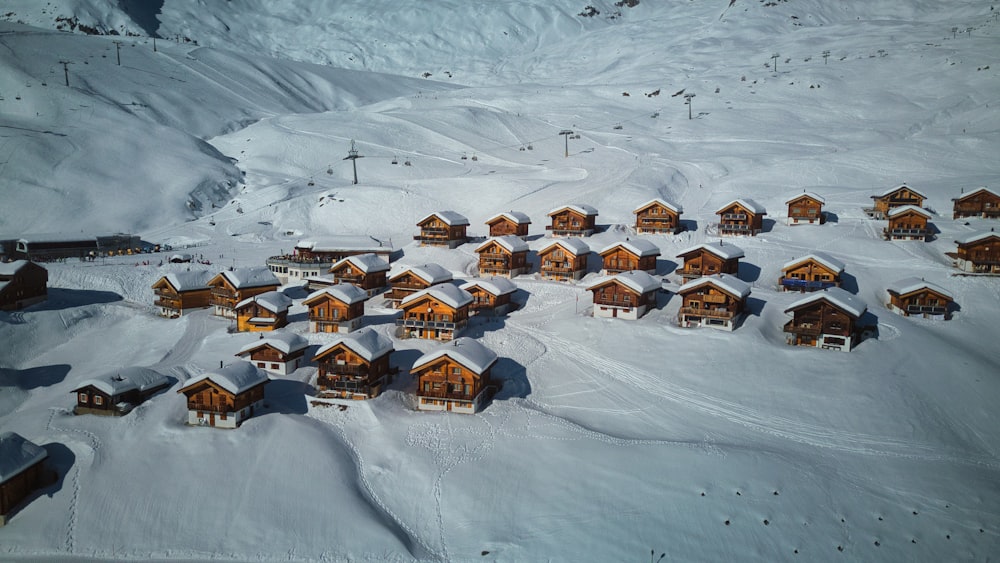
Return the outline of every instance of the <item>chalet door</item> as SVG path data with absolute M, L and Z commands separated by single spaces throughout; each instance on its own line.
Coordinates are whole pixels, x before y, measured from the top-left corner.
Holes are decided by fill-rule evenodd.
M 215 413 L 210 411 L 209 416 L 209 425 L 211 426 L 215 426 Z
M 613 307 L 612 310 L 612 314 L 613 318 L 616 318 L 618 315 L 618 309 Z

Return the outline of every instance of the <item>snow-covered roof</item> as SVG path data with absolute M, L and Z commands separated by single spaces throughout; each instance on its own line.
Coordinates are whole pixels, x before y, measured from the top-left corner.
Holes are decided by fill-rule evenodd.
M 565 239 L 553 240 L 538 250 L 538 253 L 541 254 L 546 252 L 555 246 L 559 246 L 571 254 L 574 255 L 588 254 L 591 250 L 587 243 L 577 238 L 567 238 Z
M 485 223 L 489 225 L 503 218 L 505 218 L 517 224 L 531 224 L 530 216 L 522 212 L 512 211 L 497 214 L 487 219 Z
M 931 218 L 931 214 L 925 210 L 915 205 L 903 205 L 889 210 L 885 215 L 889 218 L 898 216 L 908 212 L 913 212 L 926 218 Z
M 856 318 L 861 317 L 867 309 L 866 304 L 858 297 L 839 287 L 832 287 L 810 293 L 805 297 L 794 302 L 784 312 L 788 313 L 803 306 L 817 301 L 824 300 Z
M 459 287 L 467 291 L 471 288 L 478 286 L 487 292 L 495 296 L 510 294 L 517 290 L 517 286 L 509 279 L 504 277 L 495 276 L 490 278 L 473 279 Z
M 302 303 L 309 306 L 320 298 L 327 295 L 348 305 L 365 301 L 368 297 L 366 291 L 352 284 L 336 284 L 316 291 L 310 294 Z
M 168 261 L 171 262 L 192 262 L 192 255 L 184 253 L 185 254 L 175 254 L 171 255 Z
M 388 241 L 383 241 L 367 235 L 340 235 L 338 236 L 327 236 L 301 240 L 296 244 L 296 248 L 320 253 L 327 252 L 350 251 L 391 252 L 394 246 Z
M 168 384 L 169 380 L 162 374 L 147 367 L 128 367 L 112 371 L 102 376 L 86 380 L 80 383 L 74 391 L 89 386 L 93 386 L 102 392 L 110 396 L 115 396 L 129 391 L 136 390 L 143 392 Z
M 452 280 L 453 276 L 451 272 L 438 264 L 431 263 L 417 266 L 411 266 L 391 277 L 394 279 L 408 271 L 431 285 L 447 282 Z
M 953 299 L 953 295 L 942 287 L 914 276 L 905 278 L 888 284 L 887 291 L 900 295 L 904 295 L 924 289 L 928 289 L 940 294 L 950 299 Z
M 239 361 L 214 371 L 205 373 L 187 381 L 177 392 L 181 392 L 201 382 L 208 380 L 218 385 L 230 393 L 239 394 L 269 380 L 268 376 L 251 363 L 243 361 Z
M 431 217 L 436 217 L 449 226 L 455 226 L 470 225 L 469 220 L 464 216 L 454 211 L 448 210 L 431 213 L 425 216 L 418 221 L 417 224 L 421 224 Z
M 958 198 L 952 198 L 953 201 L 957 201 L 982 193 L 986 193 L 994 195 L 992 196 L 1000 197 L 1000 193 L 989 188 L 985 186 L 983 186 L 970 191 L 966 193 L 962 193 Z
M 242 300 L 236 305 L 236 309 L 240 309 L 254 302 L 256 302 L 270 312 L 275 313 L 286 312 L 292 304 L 293 300 L 280 291 L 270 291 Z
M 477 374 L 482 374 L 499 359 L 497 354 L 476 340 L 468 337 L 460 337 L 448 343 L 443 344 L 436 349 L 421 356 L 412 366 L 411 371 L 415 371 L 438 359 L 446 356 Z
M 237 289 L 241 289 L 266 286 L 281 286 L 280 282 L 270 269 L 265 266 L 261 267 L 238 268 L 234 270 L 224 270 L 220 275 L 226 278 L 231 285 Z
M 616 248 L 621 247 L 627 250 L 638 257 L 655 256 L 661 256 L 660 248 L 648 240 L 644 239 L 636 239 L 634 240 L 629 240 L 616 242 L 609 245 L 602 249 L 599 254 L 603 255 L 612 251 Z
M 248 354 L 252 351 L 264 346 L 269 346 L 285 354 L 289 354 L 307 348 L 309 344 L 305 338 L 298 334 L 286 332 L 271 332 L 262 338 L 259 338 L 243 346 L 236 355 L 241 356 Z
M 669 202 L 660 198 L 655 198 L 642 204 L 635 209 L 633 213 L 638 213 L 647 208 L 655 204 L 661 205 L 679 214 L 684 212 L 681 205 Z
M 15 260 L 15 261 L 4 263 L 0 263 L 0 276 L 6 277 L 15 275 L 19 270 L 27 265 L 30 262 L 26 260 Z
M 793 259 L 785 263 L 782 267 L 782 271 L 787 270 L 807 261 L 812 260 L 839 274 L 843 272 L 845 268 L 845 264 L 841 261 L 825 253 L 819 252 L 814 252 L 798 258 Z
M 784 204 L 789 204 L 804 197 L 808 197 L 822 204 L 825 204 L 825 199 L 817 194 L 813 192 L 802 192 L 786 200 Z
M 48 454 L 46 450 L 14 432 L 0 433 L 0 483 L 5 482 L 27 469 L 36 463 L 46 458 Z
M 432 286 L 428 288 L 412 294 L 406 297 L 401 301 L 401 305 L 404 306 L 421 298 L 427 296 L 442 302 L 455 309 L 470 304 L 474 298 L 470 293 L 454 285 L 446 283 Z
M 394 350 L 393 342 L 388 338 L 370 328 L 365 328 L 359 331 L 342 335 L 330 343 L 320 348 L 315 354 L 314 358 L 321 356 L 341 343 L 365 360 L 370 362 Z
M 25 235 L 17 241 L 26 243 L 49 242 L 65 242 L 92 241 L 96 244 L 98 236 L 92 235 L 87 235 L 67 233 L 40 233 Z
M 734 205 L 738 205 L 747 210 L 757 215 L 766 215 L 766 208 L 752 199 L 746 198 L 739 199 L 733 200 L 721 207 L 716 213 L 717 214 L 721 213 Z
M 704 285 L 711 285 L 724 292 L 742 299 L 747 297 L 751 291 L 751 285 L 732 275 L 724 273 L 701 277 L 684 284 L 678 289 L 678 293 L 684 293 L 688 291 Z
M 488 239 L 475 248 L 476 253 L 485 248 L 494 242 L 500 245 L 511 253 L 520 252 L 527 252 L 529 249 L 528 245 L 519 237 L 512 234 Z
M 365 253 L 344 258 L 337 262 L 332 266 L 331 270 L 335 269 L 346 263 L 348 263 L 364 273 L 372 273 L 388 271 L 390 267 L 387 261 L 373 253 Z
M 616 281 L 624 285 L 630 289 L 641 295 L 660 289 L 662 285 L 662 281 L 645 272 L 638 270 L 634 270 L 620 273 L 614 276 L 602 278 L 587 286 L 586 290 L 592 290 L 608 283 Z
M 987 239 L 991 237 L 995 237 L 1000 238 L 1000 233 L 995 232 L 991 230 L 989 231 L 985 231 L 972 234 L 957 240 L 955 242 L 959 244 L 966 244 L 983 240 Z
M 887 196 L 901 189 L 906 189 L 921 197 L 922 198 L 927 199 L 927 196 L 914 189 L 906 184 L 902 184 L 888 189 L 875 196 L 871 196 L 874 198 L 879 198 Z
M 554 209 L 547 213 L 547 216 L 551 216 L 565 210 L 571 210 L 585 216 L 594 216 L 598 215 L 598 210 L 590 205 L 582 204 L 568 204 Z
M 201 289 L 208 289 L 208 283 L 214 276 L 212 272 L 205 270 L 197 270 L 193 271 L 171 272 L 163 277 L 169 285 L 179 292 L 191 291 Z
M 739 247 L 731 243 L 724 243 L 720 241 L 717 243 L 704 243 L 694 246 L 680 252 L 676 257 L 681 257 L 700 250 L 705 250 L 725 260 L 737 258 L 741 258 L 745 256 L 744 251 Z

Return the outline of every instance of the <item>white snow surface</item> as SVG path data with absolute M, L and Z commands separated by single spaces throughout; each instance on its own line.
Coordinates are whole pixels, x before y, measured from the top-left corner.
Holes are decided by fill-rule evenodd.
M 461 285 L 460 289 L 468 291 L 472 288 L 478 287 L 496 297 L 497 296 L 511 294 L 517 291 L 517 285 L 508 278 L 499 276 L 494 276 L 487 278 L 475 278 Z
M 368 299 L 366 291 L 352 284 L 338 284 L 315 291 L 311 293 L 304 301 L 307 304 L 315 303 L 320 297 L 327 295 L 348 305 L 364 301 Z
M 401 306 L 405 306 L 426 297 L 443 302 L 452 308 L 456 309 L 469 304 L 473 301 L 473 296 L 467 291 L 455 285 L 445 283 L 441 283 L 411 294 L 402 299 Z
M 651 549 L 668 561 L 986 561 L 1000 551 L 1000 347 L 998 278 L 959 274 L 946 254 L 968 236 L 989 236 L 995 220 L 948 218 L 963 186 L 996 186 L 1000 148 L 1000 23 L 986 0 L 725 2 L 642 2 L 632 8 L 606 0 L 399 1 L 381 0 L 167 0 L 149 3 L 103 0 L 7 0 L 0 12 L 0 230 L 11 241 L 33 232 L 130 232 L 174 248 L 167 253 L 48 263 L 49 299 L 22 311 L 0 312 L 0 427 L 43 446 L 60 478 L 21 507 L 0 531 L 0 560 L 314 561 L 645 561 Z M 468 334 L 499 355 L 492 372 L 503 388 L 477 415 L 416 412 L 411 366 L 438 343 L 394 337 L 396 312 L 376 296 L 366 302 L 365 326 L 393 343 L 398 374 L 382 395 L 371 401 L 325 401 L 312 396 L 316 366 L 307 365 L 267 385 L 264 408 L 235 431 L 187 427 L 184 399 L 175 389 L 229 360 L 248 340 L 206 309 L 171 320 L 158 317 L 152 283 L 189 265 L 158 263 L 175 251 L 193 254 L 211 271 L 258 266 L 307 239 L 374 236 L 401 251 L 393 270 L 433 263 L 466 283 L 476 272 L 475 242 L 450 250 L 412 243 L 417 219 L 439 209 L 455 209 L 485 233 L 484 220 L 511 208 L 537 218 L 565 202 L 584 201 L 601 210 L 597 232 L 581 245 L 586 252 L 632 237 L 636 205 L 658 197 L 684 207 L 687 230 L 677 235 L 641 235 L 669 255 L 715 240 L 718 204 L 747 197 L 773 209 L 801 190 L 824 194 L 828 222 L 807 230 L 766 220 L 762 234 L 741 238 L 740 278 L 752 287 L 745 319 L 732 333 L 677 328 L 678 296 L 659 292 L 657 307 L 636 322 L 592 317 L 587 287 L 598 275 L 598 262 L 578 283 L 543 281 L 536 272 L 515 278 L 522 307 L 502 318 L 471 319 Z M 819 250 L 851 264 L 843 287 L 866 304 L 877 333 L 846 354 L 786 345 L 784 311 L 801 296 L 774 287 L 784 261 Z M 71 415 L 74 387 L 114 365 L 149 367 L 179 382 L 121 418 Z M 924 243 L 882 241 L 883 223 L 864 216 L 872 195 L 910 181 L 924 193 L 940 234 Z M 885 307 L 885 290 L 896 280 L 915 275 L 950 290 L 957 306 L 950 321 L 896 316 Z M 287 329 L 319 348 L 339 335 L 309 333 L 303 290 L 293 282 L 283 290 L 295 300 Z M 63 15 L 119 36 L 92 36 L 52 30 Z M 536 224 L 527 241 L 535 253 L 551 241 Z M 358 184 L 345 157 L 356 140 Z M 659 261 L 657 274 L 672 274 L 677 258 Z M 588 3 L 601 13 L 579 16 Z
M 954 298 L 953 294 L 944 288 L 936 284 L 924 280 L 915 276 L 912 276 L 887 284 L 887 291 L 895 293 L 898 295 L 906 295 L 924 289 L 929 289 L 951 299 Z
M 751 293 L 751 285 L 735 276 L 730 274 L 720 273 L 694 279 L 684 284 L 678 289 L 678 293 L 684 293 L 705 285 L 710 285 L 729 294 L 735 298 L 744 299 Z
M 590 290 L 594 289 L 611 281 L 618 282 L 641 295 L 649 293 L 660 289 L 662 282 L 645 271 L 634 270 L 624 272 L 611 276 L 593 281 L 586 289 Z
M 475 250 L 478 252 L 495 242 L 511 253 L 528 251 L 529 245 L 519 237 L 514 235 L 506 235 L 504 236 L 490 238 L 478 245 Z
M 812 292 L 789 305 L 785 312 L 787 313 L 808 304 L 818 301 L 825 301 L 850 314 L 855 318 L 859 318 L 864 314 L 867 309 L 866 303 L 854 295 L 839 287 L 831 287 L 818 291 Z
M 99 377 L 85 380 L 77 385 L 77 389 L 92 385 L 106 394 L 113 396 L 133 390 L 142 392 L 168 383 L 167 377 L 157 371 L 147 368 L 135 366 L 112 370 Z
M 316 351 L 315 356 L 321 356 L 338 345 L 342 344 L 369 362 L 394 350 L 393 341 L 388 337 L 368 327 L 366 327 L 358 331 L 339 335 L 331 342 L 321 347 Z
M 846 267 L 844 262 L 826 253 L 815 251 L 798 258 L 793 259 L 783 264 L 781 268 L 782 273 L 798 265 L 811 260 L 823 265 L 838 274 L 843 273 Z
M 603 255 L 609 253 L 618 247 L 626 249 L 633 254 L 639 257 L 652 256 L 659 256 L 661 253 L 659 247 L 650 241 L 645 239 L 636 238 L 610 244 L 599 251 L 599 254 Z
M 251 363 L 244 361 L 238 361 L 218 369 L 187 380 L 177 391 L 182 391 L 192 387 L 201 382 L 207 380 L 213 382 L 231 393 L 239 394 L 269 380 L 268 376 Z
M 39 461 L 47 457 L 46 450 L 14 432 L 2 432 L 0 436 L 0 483 L 4 483 Z
M 699 244 L 683 250 L 678 253 L 677 258 L 700 250 L 705 250 L 723 259 L 741 258 L 745 257 L 745 253 L 742 248 L 729 242 L 720 241 L 716 243 L 707 242 Z
M 247 305 L 254 302 L 258 303 L 270 312 L 276 313 L 288 311 L 289 307 L 293 304 L 293 300 L 280 291 L 269 291 L 244 299 L 237 303 L 236 309 L 240 309 Z
M 252 341 L 242 346 L 236 355 L 242 356 L 252 351 L 265 346 L 269 346 L 286 354 L 303 350 L 309 346 L 309 342 L 306 338 L 299 334 L 282 331 L 273 331 L 266 333 L 261 333 Z
M 348 263 L 362 272 L 367 274 L 381 272 L 387 272 L 390 268 L 389 263 L 379 256 L 371 253 L 348 256 L 332 265 L 331 269 L 339 268 L 343 264 Z
M 450 342 L 440 344 L 435 348 L 421 356 L 415 361 L 411 369 L 415 371 L 443 357 L 447 357 L 460 364 L 475 373 L 481 375 L 498 360 L 498 354 L 477 340 L 469 337 L 459 337 Z

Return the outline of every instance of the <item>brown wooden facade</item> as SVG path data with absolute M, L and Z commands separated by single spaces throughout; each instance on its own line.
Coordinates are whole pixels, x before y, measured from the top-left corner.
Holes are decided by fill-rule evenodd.
M 578 280 L 587 274 L 588 265 L 589 249 L 584 250 L 556 243 L 549 245 L 538 251 L 541 275 L 544 279 L 563 280 Z
M 0 474 L 0 527 L 4 526 L 16 508 L 37 490 L 46 486 L 55 480 L 53 474 L 45 468 L 45 462 L 48 454 L 44 449 L 13 432 L 0 433 L 0 450 L 11 452 L 19 457 L 0 461 L 0 467 L 5 463 L 14 464 L 20 461 L 24 461 L 24 466 L 7 474 Z
M 47 296 L 47 287 L 48 273 L 45 268 L 27 260 L 21 260 L 9 263 L 0 263 L 0 310 L 17 310 L 45 300 Z
M 154 305 L 160 308 L 161 314 L 169 318 L 177 318 L 181 316 L 187 311 L 209 307 L 211 303 L 211 288 L 207 287 L 178 291 L 169 281 L 167 277 L 162 277 L 152 286 L 155 297 Z
M 305 347 L 287 352 L 282 351 L 273 345 L 266 343 L 238 355 L 242 356 L 250 363 L 260 369 L 283 375 L 289 374 L 305 364 Z
M 878 218 L 883 218 L 891 209 L 907 205 L 913 205 L 918 207 L 922 207 L 926 196 L 905 185 L 902 185 L 885 192 L 879 195 L 871 196 L 873 200 L 873 215 Z
M 994 219 L 1000 218 L 1000 194 L 987 188 L 979 188 L 952 200 L 953 202 L 953 218 L 978 217 Z
M 518 247 L 512 250 L 497 240 L 493 239 L 485 242 L 476 249 L 479 259 L 478 268 L 480 276 L 500 276 L 512 278 L 530 270 L 527 259 L 528 249 L 526 245 L 522 248 Z
M 323 332 L 327 333 L 340 332 L 348 332 L 359 327 L 365 311 L 365 302 L 362 300 L 354 302 L 348 302 L 329 292 L 322 290 L 306 298 L 302 303 L 309 308 L 308 315 L 312 332 Z
M 401 304 L 403 314 L 401 318 L 397 319 L 398 333 L 399 337 L 429 339 L 447 341 L 457 337 L 467 328 L 471 307 L 471 297 L 463 304 L 456 307 L 430 293 L 415 297 Z
M 190 387 L 179 390 L 178 393 L 183 393 L 187 399 L 187 408 L 190 414 L 207 426 L 228 427 L 236 427 L 244 420 L 254 415 L 256 409 L 264 399 L 264 392 L 266 381 L 242 392 L 234 393 L 229 391 L 219 384 L 209 379 L 205 379 Z
M 267 307 L 256 301 L 250 301 L 235 309 L 237 321 L 237 330 L 243 332 L 265 332 L 272 331 L 287 326 L 288 322 L 288 309 L 272 311 Z
M 734 275 L 738 275 L 739 263 L 740 259 L 743 255 L 742 251 L 730 253 L 726 250 L 726 256 L 721 256 L 702 245 L 676 256 L 683 259 L 683 265 L 676 272 L 686 281 L 704 276 L 722 273 Z
M 245 299 L 264 293 L 277 290 L 280 285 L 276 278 L 273 284 L 239 288 L 235 287 L 225 275 L 219 274 L 207 282 L 210 289 L 210 303 L 214 308 L 216 315 L 234 318 L 236 305 Z
M 653 200 L 632 211 L 636 215 L 635 224 L 636 232 L 642 234 L 675 234 L 681 230 L 680 215 L 679 208 L 660 200 Z
M 745 311 L 748 289 L 742 289 L 746 284 L 737 279 L 727 284 L 712 283 L 713 277 L 704 277 L 686 284 L 677 291 L 682 300 L 678 315 L 678 324 L 683 327 L 698 325 L 729 330 L 733 330 Z M 733 284 L 739 286 L 738 290 L 726 286 Z
M 439 275 L 432 271 L 418 273 L 411 267 L 389 278 L 390 290 L 383 296 L 393 307 L 397 307 L 402 300 L 413 294 L 426 289 L 434 285 L 452 280 L 451 275 L 445 275 L 442 270 Z
M 431 214 L 416 224 L 420 229 L 420 234 L 413 237 L 415 241 L 419 241 L 421 246 L 444 246 L 450 248 L 454 248 L 467 242 L 467 231 L 468 221 L 463 219 L 458 221 L 450 220 L 438 214 Z
M 623 272 L 637 270 L 655 274 L 657 266 L 657 258 L 660 254 L 658 250 L 654 253 L 647 252 L 643 253 L 639 252 L 625 244 L 617 244 L 604 250 L 600 254 L 602 259 L 604 272 L 609 275 Z
M 647 287 L 645 292 L 632 287 L 616 278 L 612 278 L 604 282 L 593 285 L 588 288 L 592 292 L 593 312 L 594 317 L 619 318 L 634 320 L 640 318 L 656 307 L 656 286 Z
M 150 377 L 141 385 L 124 386 L 120 387 L 116 385 L 121 379 L 104 383 L 94 380 L 87 381 L 79 387 L 73 390 L 76 400 L 76 405 L 73 410 L 74 414 L 93 414 L 111 416 L 122 416 L 157 393 L 169 387 L 171 381 L 161 375 L 160 378 Z
M 787 210 L 788 224 L 792 225 L 805 224 L 815 224 L 822 225 L 827 220 L 823 211 L 824 200 L 815 194 L 803 193 L 787 201 Z
M 417 397 L 419 410 L 449 411 L 472 414 L 479 410 L 495 388 L 495 384 L 492 378 L 492 369 L 495 364 L 496 356 L 484 366 L 467 365 L 460 354 L 451 354 L 447 352 L 429 360 L 419 359 L 411 371 L 412 376 L 417 380 Z M 472 339 L 462 338 L 459 343 L 465 345 Z M 473 345 L 479 343 L 472 340 Z
M 567 206 L 548 213 L 552 223 L 545 228 L 555 236 L 568 236 L 587 237 L 595 233 L 597 212 L 576 206 Z
M 766 214 L 761 209 L 737 199 L 716 212 L 720 218 L 718 226 L 719 234 L 727 235 L 755 236 L 763 230 L 763 218 Z
M 512 214 L 502 213 L 487 220 L 486 223 L 489 228 L 489 237 L 497 237 L 511 235 L 525 239 L 528 235 L 531 222 L 526 216 L 522 217 L 523 214 Z
M 784 325 L 783 329 L 788 335 L 788 343 L 792 345 L 816 347 L 846 351 L 851 350 L 860 339 L 860 332 L 857 324 L 858 318 L 845 309 L 827 300 L 819 299 L 798 307 L 794 307 L 785 312 L 792 312 L 793 318 Z
M 810 255 L 799 260 L 790 262 L 783 267 L 778 282 L 779 287 L 783 290 L 804 292 L 821 290 L 830 287 L 840 287 L 842 282 L 843 267 L 838 263 L 833 263 Z
M 324 396 L 332 396 L 336 398 L 365 399 L 377 397 L 392 378 L 390 367 L 390 351 L 369 361 L 343 343 L 338 343 L 314 357 L 314 361 L 318 364 L 317 388 L 322 391 Z
M 926 241 L 932 233 L 929 223 L 930 214 L 917 206 L 905 206 L 892 209 L 887 213 L 888 224 L 883 233 L 883 237 L 887 240 L 917 240 Z
M 905 316 L 917 315 L 925 317 L 938 317 L 946 319 L 950 318 L 953 300 L 952 296 L 927 284 L 917 284 L 916 286 L 907 288 L 889 288 L 887 292 L 889 296 L 888 308 Z
M 370 297 L 387 286 L 388 269 L 377 271 L 372 271 L 366 272 L 348 260 L 344 260 L 335 264 L 330 268 L 329 273 L 336 284 L 342 284 L 346 283 L 354 285 L 366 291 Z
M 990 274 L 1000 274 L 1000 234 L 991 231 L 956 241 L 958 246 L 955 253 L 949 253 L 955 260 L 955 264 L 960 270 L 971 273 Z

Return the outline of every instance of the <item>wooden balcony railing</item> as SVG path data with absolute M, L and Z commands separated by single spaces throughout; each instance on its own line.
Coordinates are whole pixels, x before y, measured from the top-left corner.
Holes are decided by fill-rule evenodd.
M 681 307 L 678 313 L 683 314 L 707 317 L 730 319 L 736 316 L 734 312 L 726 310 L 710 309 L 690 307 Z

